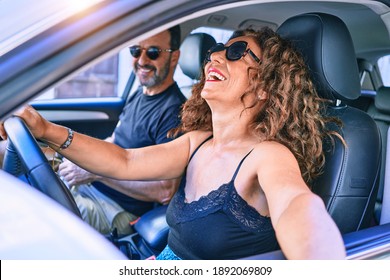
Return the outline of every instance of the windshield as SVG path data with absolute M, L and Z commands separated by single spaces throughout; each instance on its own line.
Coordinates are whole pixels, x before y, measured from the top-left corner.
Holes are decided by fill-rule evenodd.
M 0 0 L 0 56 L 24 42 L 35 35 L 49 28 L 59 22 L 82 10 L 104 0 L 38 0 Z

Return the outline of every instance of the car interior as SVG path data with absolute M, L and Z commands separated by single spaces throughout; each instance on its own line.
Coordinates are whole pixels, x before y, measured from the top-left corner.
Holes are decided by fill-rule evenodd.
M 320 96 L 331 101 L 327 113 L 331 117 L 336 117 L 342 120 L 343 124 L 342 128 L 345 145 L 336 139 L 334 149 L 330 143 L 324 143 L 327 150 L 327 163 L 324 169 L 324 173 L 316 180 L 313 186 L 314 191 L 322 197 L 330 214 L 343 234 L 371 227 L 374 223 L 385 224 L 386 211 L 381 212 L 381 205 L 384 198 L 385 162 L 386 158 L 387 134 L 389 123 L 389 112 L 386 105 L 386 87 L 380 87 L 375 93 L 376 97 L 374 103 L 372 92 L 365 93 L 361 88 L 361 76 L 368 71 L 370 76 L 374 68 L 369 63 L 356 59 L 353 42 L 348 29 L 340 18 L 324 13 L 313 13 L 294 17 L 287 20 L 277 30 L 280 35 L 292 40 L 294 44 L 303 54 L 310 68 Z
M 323 173 L 314 182 L 313 189 L 323 200 L 328 211 L 342 233 L 347 251 L 347 259 L 370 258 L 362 251 L 389 243 L 390 236 L 390 151 L 388 147 L 390 139 L 390 86 L 385 85 L 377 64 L 379 57 L 390 54 L 389 23 L 390 1 L 326 1 L 278 1 L 274 2 L 252 1 L 245 2 L 223 1 L 222 6 L 207 8 L 196 13 L 188 12 L 187 17 L 174 21 L 181 25 L 182 35 L 181 53 L 179 64 L 181 71 L 192 83 L 182 85 L 181 89 L 186 97 L 190 97 L 192 85 L 198 82 L 207 51 L 221 39 L 202 31 L 192 32 L 201 26 L 223 30 L 270 27 L 283 37 L 289 39 L 297 50 L 301 52 L 309 68 L 312 79 L 321 98 L 328 100 L 326 116 L 339 119 L 342 123 L 341 130 L 345 144 L 336 137 L 332 141 L 324 140 L 326 163 Z M 5 159 L 3 169 L 30 184 L 41 192 L 50 197 L 80 218 L 80 213 L 66 185 L 57 177 L 26 127 L 18 118 L 8 118 L 5 124 L 10 140 Z M 135 75 L 131 74 L 121 96 L 105 98 L 103 102 L 95 98 L 52 100 L 35 100 L 30 103 L 47 118 L 80 132 L 103 139 L 113 131 L 123 107 L 136 86 Z M 156 205 L 155 209 L 143 215 L 133 226 L 135 233 L 128 236 L 118 236 L 115 232 L 105 237 L 112 243 L 129 259 L 146 259 L 161 252 L 166 244 L 169 229 L 165 219 L 166 206 Z M 53 52 L 52 69 L 46 70 L 38 62 L 35 70 L 20 74 L 18 87 L 13 88 L 0 84 L 0 103 L 7 108 L 17 108 L 24 100 L 11 98 L 14 91 L 26 92 L 31 89 L 28 81 L 37 80 L 42 76 L 57 75 L 56 71 L 65 71 L 61 75 L 66 76 L 84 63 L 93 64 L 97 56 L 84 51 L 73 58 L 78 61 L 64 70 L 60 70 L 69 54 L 54 56 L 65 46 L 56 46 L 53 40 L 47 48 Z M 145 25 L 135 33 L 131 33 L 131 20 L 109 32 L 116 32 L 118 42 L 102 42 L 96 46 L 100 56 L 109 56 L 128 46 L 134 38 L 139 38 L 155 27 L 152 21 L 136 18 Z M 285 259 L 281 250 L 265 254 L 253 256 L 246 259 Z M 0 66 L 0 78 L 14 73 Z M 34 88 L 38 93 L 47 88 L 38 84 Z M 34 64 L 35 55 L 29 53 L 31 58 L 25 62 Z M 98 37 L 106 30 L 102 28 L 92 36 Z M 84 50 L 85 45 L 81 42 L 77 47 Z M 28 179 L 23 179 L 23 173 L 28 173 Z M 86 36 L 80 28 L 80 37 Z M 166 20 L 172 27 L 173 21 Z M 11 113 L 5 110 L 3 116 Z M 54 82 L 60 83 L 62 77 Z
M 377 199 L 381 161 L 381 137 L 375 121 L 366 112 L 346 104 L 348 101 L 355 100 L 361 96 L 359 71 L 352 41 L 348 30 L 344 23 L 336 16 L 322 13 L 309 13 L 290 18 L 281 25 L 277 30 L 280 35 L 292 41 L 294 45 L 303 55 L 311 70 L 312 78 L 321 97 L 330 101 L 327 111 L 328 117 L 336 117 L 342 121 L 342 134 L 346 143 L 334 138 L 334 145 L 328 141 L 324 143 L 326 154 L 326 163 L 323 174 L 314 182 L 313 189 L 324 201 L 329 212 L 342 233 L 354 232 L 371 226 L 375 203 L 379 203 Z M 140 218 L 139 222 L 135 224 L 136 231 L 148 237 L 142 241 L 147 243 L 149 248 L 154 248 L 153 253 L 164 247 L 168 230 L 166 223 L 162 222 L 165 213 L 163 207 Z M 199 53 L 199 51 L 209 49 L 203 45 L 207 43 L 198 38 L 204 38 L 206 34 L 192 34 L 184 41 L 181 49 L 182 53 Z M 182 59 L 181 64 L 185 61 L 184 70 L 191 73 L 198 72 L 201 67 L 196 60 Z M 153 233 L 148 226 L 156 219 L 161 227 L 154 227 L 157 231 Z M 129 242 L 135 244 L 134 239 Z M 142 255 L 142 251 L 135 254 Z

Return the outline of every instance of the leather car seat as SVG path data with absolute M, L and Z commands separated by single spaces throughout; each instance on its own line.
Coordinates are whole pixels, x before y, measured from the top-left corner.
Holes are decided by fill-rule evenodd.
M 301 52 L 309 68 L 312 79 L 320 96 L 331 101 L 327 109 L 326 115 L 339 118 L 342 123 L 341 133 L 346 141 L 346 147 L 339 140 L 335 138 L 335 146 L 331 147 L 330 141 L 324 141 L 324 146 L 326 153 L 326 161 L 322 175 L 318 177 L 312 185 L 313 189 L 324 201 L 327 209 L 342 233 L 352 232 L 370 226 L 373 215 L 373 211 L 378 188 L 377 182 L 381 159 L 381 139 L 376 123 L 367 113 L 347 105 L 343 102 L 357 99 L 361 92 L 358 69 L 353 43 L 349 32 L 344 22 L 336 16 L 320 13 L 309 13 L 296 16 L 286 20 L 276 31 L 283 37 L 291 40 L 295 48 Z

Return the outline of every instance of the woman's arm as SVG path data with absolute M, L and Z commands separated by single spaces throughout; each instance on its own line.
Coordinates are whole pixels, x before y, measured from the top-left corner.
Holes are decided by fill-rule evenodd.
M 126 150 L 114 144 L 78 133 L 74 133 L 72 142 L 67 149 L 58 150 L 68 137 L 68 129 L 64 127 L 50 122 L 41 117 L 39 113 L 29 106 L 17 113 L 26 123 L 35 137 L 40 139 L 46 142 L 64 156 L 76 164 L 89 171 L 103 176 L 117 179 L 130 180 L 173 179 L 181 176 L 188 161 L 188 156 L 190 152 L 190 138 L 188 134 L 165 144 L 136 149 L 130 149 Z M 3 125 L 0 128 L 2 137 L 6 137 Z
M 323 201 L 308 188 L 302 178 L 298 164 L 292 153 L 284 146 L 280 144 L 272 142 L 265 142 L 260 145 L 256 152 L 259 159 L 258 169 L 257 173 L 260 185 L 265 193 L 268 203 L 272 222 L 275 229 L 277 238 L 283 252 L 288 259 L 341 259 L 345 258 L 345 250 L 341 235 L 336 225 L 326 210 Z

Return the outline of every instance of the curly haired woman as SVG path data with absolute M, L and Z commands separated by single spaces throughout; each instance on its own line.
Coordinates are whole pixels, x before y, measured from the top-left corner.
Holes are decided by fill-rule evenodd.
M 324 137 L 342 137 L 335 132 L 326 130 L 327 119 L 322 118 L 323 102 L 317 95 L 302 58 L 289 44 L 270 29 L 266 28 L 260 31 L 246 30 L 235 32 L 226 44 L 218 44 L 210 50 L 204 68 L 204 76 L 183 108 L 181 126 L 172 133 L 184 132 L 182 136 L 166 144 L 131 150 L 125 150 L 111 144 L 74 132 L 73 141 L 59 152 L 87 170 L 106 176 L 127 180 L 169 179 L 182 177 L 181 185 L 168 207 L 167 220 L 170 227 L 168 245 L 157 259 L 237 259 L 274 250 L 280 248 L 288 259 L 341 259 L 345 257 L 345 251 L 340 233 L 325 208 L 321 199 L 310 191 L 310 183 L 321 171 L 324 161 L 322 142 Z M 47 142 L 55 149 L 61 147 L 69 134 L 67 128 L 48 122 L 29 107 L 19 114 L 26 121 L 35 136 Z M 105 164 L 110 157 L 110 165 Z M 91 149 L 96 152 L 88 153 Z

